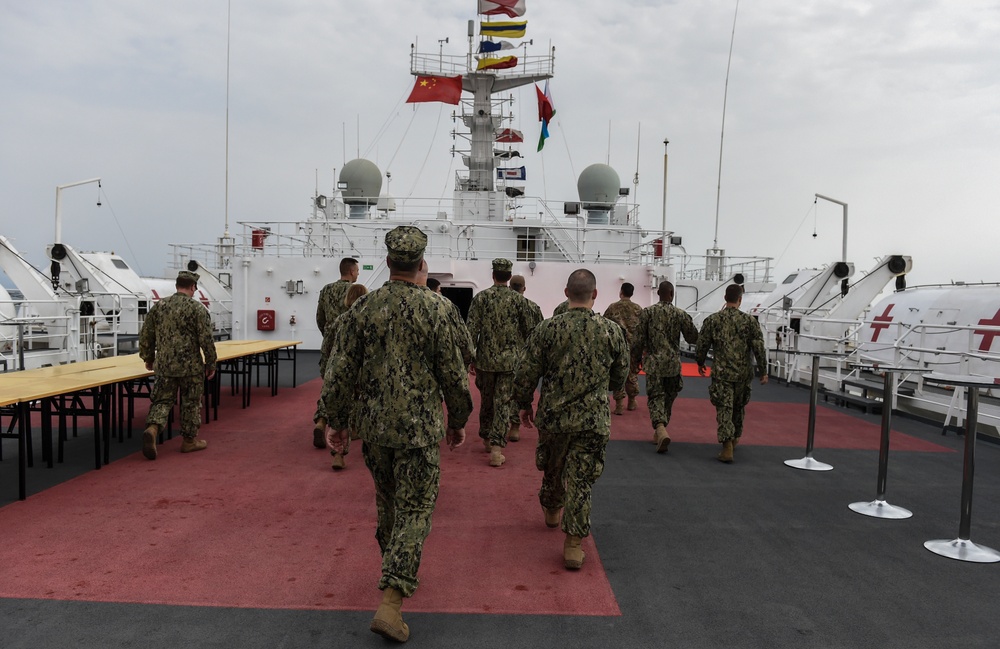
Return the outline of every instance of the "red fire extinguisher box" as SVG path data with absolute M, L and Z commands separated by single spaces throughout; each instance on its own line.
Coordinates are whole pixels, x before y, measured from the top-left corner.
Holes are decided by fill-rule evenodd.
M 275 327 L 276 318 L 274 310 L 257 310 L 257 330 L 264 331 L 274 331 Z

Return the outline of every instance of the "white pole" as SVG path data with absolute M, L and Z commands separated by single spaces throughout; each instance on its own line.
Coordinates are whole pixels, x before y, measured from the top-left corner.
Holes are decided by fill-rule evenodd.
M 818 199 L 822 199 L 842 206 L 843 210 L 843 224 L 842 247 L 842 261 L 847 262 L 847 246 L 848 224 L 848 203 L 822 195 L 818 193 L 814 196 Z
M 101 181 L 101 178 L 94 178 L 58 186 L 56 188 L 55 232 L 55 239 L 53 243 L 61 243 L 61 232 L 62 228 L 61 209 L 61 191 L 64 189 Z
M 667 188 L 668 166 L 668 160 L 667 147 L 669 143 L 669 139 L 664 138 L 663 179 L 662 204 L 662 236 L 666 236 L 666 210 Z M 667 245 L 665 241 L 663 245 Z

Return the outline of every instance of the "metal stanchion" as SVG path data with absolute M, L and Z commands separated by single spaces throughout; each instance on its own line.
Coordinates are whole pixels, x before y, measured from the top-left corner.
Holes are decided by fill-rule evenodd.
M 967 403 L 965 441 L 959 536 L 952 540 L 931 540 L 923 543 L 927 549 L 939 555 L 967 562 L 988 563 L 1000 562 L 1000 552 L 988 547 L 974 544 L 970 539 L 975 449 L 978 412 L 979 389 L 995 386 L 995 379 L 966 376 L 953 376 L 929 374 L 925 377 L 925 381 L 940 384 L 967 387 Z
M 816 411 L 818 399 L 819 379 L 819 355 L 813 354 L 812 361 L 811 384 L 808 423 L 807 441 L 805 455 L 802 459 L 786 460 L 784 464 L 794 468 L 812 471 L 827 471 L 832 470 L 833 466 L 816 460 L 812 457 L 815 429 Z
M 858 369 L 868 369 L 884 372 L 883 383 L 883 399 L 878 473 L 875 500 L 868 502 L 856 502 L 849 505 L 850 509 L 860 514 L 878 518 L 893 519 L 905 519 L 912 516 L 912 512 L 904 508 L 890 504 L 885 501 L 892 406 L 892 373 L 902 371 L 920 371 L 907 368 L 891 368 L 871 366 L 854 366 Z

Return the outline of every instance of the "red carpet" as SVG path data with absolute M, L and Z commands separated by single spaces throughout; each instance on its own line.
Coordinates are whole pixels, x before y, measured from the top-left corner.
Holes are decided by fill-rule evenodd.
M 248 411 L 238 408 L 238 398 L 224 397 L 219 420 L 201 429 L 210 446 L 205 452 L 182 456 L 177 438 L 161 446 L 160 458 L 150 463 L 137 453 L 0 510 L 0 597 L 297 609 L 371 610 L 377 605 L 380 558 L 374 536 L 374 490 L 357 445 L 348 458 L 348 469 L 336 474 L 329 469 L 329 453 L 311 448 L 311 417 L 319 387 L 318 379 L 296 389 L 283 389 L 275 400 L 258 388 Z M 562 532 L 545 528 L 536 495 L 541 475 L 534 469 L 535 430 L 523 431 L 523 440 L 506 447 L 507 464 L 499 469 L 489 468 L 473 415 L 466 444 L 454 452 L 442 451 L 442 489 L 420 572 L 421 586 L 405 609 L 414 612 L 597 615 L 620 615 L 592 537 L 585 540 L 587 563 L 579 573 L 568 573 L 562 566 Z M 808 405 L 750 402 L 742 444 L 805 447 Z M 879 426 L 822 406 L 818 411 L 815 448 L 879 449 Z M 715 413 L 707 399 L 679 398 L 670 428 L 675 443 L 715 444 Z M 645 397 L 639 397 L 639 409 L 612 418 L 612 441 L 649 441 L 651 433 Z M 893 431 L 892 450 L 942 451 L 946 448 Z M 69 444 L 90 445 L 86 434 Z
M 363 465 L 359 442 L 347 459 L 348 469 L 336 474 L 329 469 L 330 454 L 311 447 L 311 417 L 320 385 L 317 379 L 295 389 L 283 389 L 274 400 L 265 389 L 255 390 L 250 410 L 239 410 L 238 398 L 224 396 L 219 420 L 201 428 L 210 448 L 192 455 L 179 454 L 179 438 L 162 445 L 156 462 L 135 454 L 0 510 L 0 597 L 294 609 L 374 610 L 379 600 L 380 557 L 374 537 L 374 501 L 372 479 Z M 409 612 L 601 615 L 621 615 L 592 538 L 585 539 L 586 563 L 580 572 L 570 573 L 562 566 L 562 531 L 546 529 L 536 495 L 541 476 L 534 467 L 535 431 L 527 431 L 522 441 L 508 445 L 506 466 L 490 469 L 473 420 L 468 428 L 468 443 L 453 452 L 442 450 L 442 484 L 432 532 L 425 546 L 417 594 L 404 605 Z M 86 436 L 70 444 L 90 444 Z
M 751 401 L 746 408 L 744 431 L 740 445 L 755 445 L 799 447 L 805 450 L 808 427 L 808 404 L 757 402 Z M 879 450 L 881 433 L 880 425 L 861 420 L 836 409 L 820 406 L 817 411 L 813 448 Z M 674 404 L 669 430 L 673 443 L 716 444 L 717 440 L 715 410 L 709 400 L 679 397 Z M 645 397 L 637 397 L 639 408 L 622 416 L 612 416 L 612 440 L 636 440 L 646 442 L 652 439 L 652 429 Z M 890 431 L 890 450 L 952 452 L 948 448 L 895 431 Z
M 700 377 L 696 363 L 688 362 L 681 362 L 681 376 L 686 377 Z M 706 377 L 711 377 L 711 366 L 706 366 Z M 639 374 L 644 375 L 644 371 L 640 369 Z

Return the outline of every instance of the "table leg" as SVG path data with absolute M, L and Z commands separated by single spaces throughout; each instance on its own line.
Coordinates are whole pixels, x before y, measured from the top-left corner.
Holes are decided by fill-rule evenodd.
M 18 477 L 19 495 L 20 500 L 26 500 L 26 481 L 27 459 L 27 435 L 30 434 L 30 426 L 28 425 L 30 414 L 30 402 L 22 402 L 18 404 L 19 411 L 18 432 L 18 469 L 19 473 Z
M 42 439 L 43 455 L 47 462 L 47 467 L 52 469 L 54 465 L 53 460 L 54 453 L 53 448 L 51 419 L 52 417 L 52 402 L 51 398 L 44 398 L 41 403 L 41 423 Z

